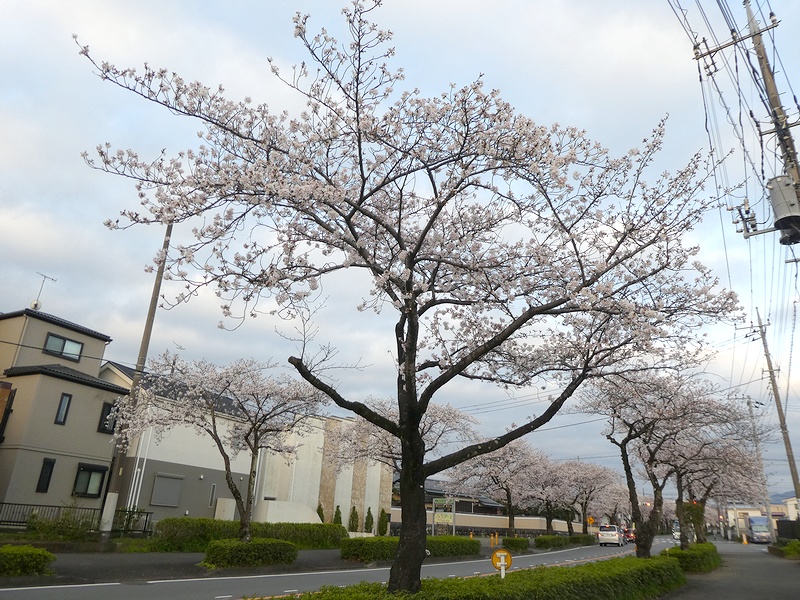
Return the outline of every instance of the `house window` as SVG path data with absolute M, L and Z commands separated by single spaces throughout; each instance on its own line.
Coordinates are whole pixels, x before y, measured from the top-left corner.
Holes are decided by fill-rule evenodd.
M 69 360 L 79 361 L 83 347 L 83 343 L 71 340 L 48 332 L 43 352 L 55 355 L 60 356 Z
M 64 425 L 66 422 L 69 409 L 72 397 L 72 394 L 62 393 L 59 403 L 55 420 L 55 424 Z
M 113 403 L 104 402 L 103 405 L 97 431 L 102 433 L 113 434 L 115 429 L 116 421 L 110 417 L 113 409 Z
M 55 459 L 48 458 L 44 458 L 42 464 L 36 489 L 36 493 L 47 493 L 53 472 L 55 463 Z
M 211 486 L 211 490 L 210 494 L 208 507 L 212 508 L 214 507 L 214 503 L 216 499 L 216 484 L 212 484 Z
M 158 506 L 177 507 L 179 503 L 179 498 L 182 482 L 185 476 L 163 473 L 156 473 L 151 497 L 150 504 L 154 506 Z
M 78 471 L 76 477 L 73 491 L 73 495 L 78 496 L 95 498 L 100 497 L 105 476 L 108 470 L 106 466 L 79 463 Z

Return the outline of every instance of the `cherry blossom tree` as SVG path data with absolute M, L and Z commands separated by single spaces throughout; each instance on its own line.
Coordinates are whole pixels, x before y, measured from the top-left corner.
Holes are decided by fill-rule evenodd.
M 740 417 L 732 406 L 722 404 L 713 385 L 695 372 L 679 373 L 644 371 L 633 377 L 614 377 L 593 381 L 579 409 L 597 414 L 606 414 L 609 418 L 606 434 L 607 439 L 619 448 L 628 487 L 632 516 L 636 524 L 637 556 L 648 557 L 663 516 L 663 492 L 666 486 L 677 477 L 679 496 L 676 506 L 677 518 L 682 521 L 682 474 L 691 472 L 703 457 L 704 450 L 713 448 L 732 436 L 742 443 Z M 650 484 L 653 493 L 652 508 L 646 516 L 643 512 L 638 497 L 636 468 Z
M 534 477 L 537 465 L 550 464 L 548 457 L 542 451 L 532 448 L 525 440 L 519 439 L 490 454 L 482 454 L 451 470 L 450 475 L 460 488 L 468 491 L 474 495 L 487 495 L 503 505 L 508 517 L 508 537 L 515 537 L 515 518 L 518 506 L 529 506 L 531 499 L 531 491 L 535 485 Z
M 235 501 L 240 521 L 239 537 L 243 541 L 250 541 L 250 526 L 255 495 L 256 471 L 259 453 L 267 451 L 288 456 L 294 452 L 294 447 L 286 443 L 288 432 L 302 435 L 304 422 L 317 411 L 327 399 L 309 384 L 284 376 L 267 376 L 266 371 L 274 366 L 249 359 L 240 359 L 221 367 L 205 361 L 184 361 L 179 356 L 166 353 L 151 361 L 138 394 L 118 399 L 114 413 L 119 425 L 117 429 L 117 445 L 124 450 L 131 441 L 148 429 L 152 430 L 155 440 L 160 440 L 165 432 L 182 425 L 194 429 L 198 434 L 212 439 L 222 459 L 227 485 Z M 246 452 L 249 458 L 249 474 L 246 492 L 243 496 L 232 474 L 232 460 L 241 452 Z
M 568 505 L 574 508 L 581 517 L 582 527 L 582 533 L 588 534 L 588 518 L 595 506 L 599 506 L 598 500 L 603 497 L 602 492 L 621 485 L 621 479 L 619 473 L 607 467 L 579 460 L 573 460 L 562 463 L 561 467 L 565 475 L 567 490 Z M 614 502 L 613 514 L 618 512 L 619 503 Z M 568 519 L 568 531 L 572 534 L 572 522 Z M 611 497 L 611 493 L 606 496 Z
M 175 243 L 162 259 L 169 276 L 184 281 L 188 289 L 177 301 L 189 300 L 201 287 L 213 287 L 223 300 L 223 315 L 234 316 L 272 312 L 289 320 L 318 302 L 320 287 L 332 274 L 362 272 L 369 281 L 353 304 L 389 315 L 396 374 L 391 384 L 397 418 L 389 418 L 361 399 L 348 396 L 306 346 L 288 360 L 302 377 L 336 403 L 400 440 L 402 517 L 401 539 L 388 583 L 390 591 L 417 591 L 425 552 L 424 479 L 481 454 L 492 452 L 548 423 L 585 381 L 614 371 L 658 366 L 665 347 L 691 353 L 698 327 L 735 309 L 735 296 L 721 290 L 709 271 L 694 260 L 698 248 L 684 246 L 682 239 L 717 201 L 701 190 L 711 166 L 700 156 L 692 156 L 685 167 L 671 174 L 655 166 L 665 133 L 661 122 L 639 148 L 616 158 L 575 127 L 543 126 L 514 110 L 496 90 L 486 91 L 480 79 L 463 87 L 452 85 L 437 96 L 423 97 L 418 90 L 399 92 L 403 72 L 391 68 L 390 34 L 371 22 L 372 11 L 381 3 L 356 0 L 344 12 L 348 39 L 340 44 L 331 33 L 310 34 L 306 15 L 295 17 L 295 33 L 309 56 L 287 76 L 273 65 L 273 73 L 307 104 L 296 117 L 250 101 L 231 101 L 222 89 L 189 82 L 165 69 L 128 70 L 94 59 L 87 47 L 80 48 L 103 80 L 201 124 L 200 141 L 171 157 L 140 157 L 138 153 L 100 145 L 91 166 L 135 181 L 141 206 L 125 211 L 112 228 L 152 222 L 190 225 L 194 238 Z M 548 407 L 494 439 L 468 444 L 428 460 L 421 426 L 426 414 L 457 378 L 514 387 L 546 384 L 554 391 Z

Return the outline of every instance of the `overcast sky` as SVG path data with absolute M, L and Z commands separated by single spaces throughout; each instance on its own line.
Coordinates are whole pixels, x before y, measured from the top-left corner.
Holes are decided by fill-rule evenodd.
M 106 142 L 154 157 L 162 148 L 171 153 L 195 145 L 197 124 L 175 117 L 98 79 L 72 39 L 74 33 L 97 59 L 128 67 L 150 63 L 212 86 L 222 83 L 233 100 L 249 96 L 276 109 L 298 110 L 298 100 L 270 75 L 267 56 L 285 70 L 305 59 L 290 22 L 295 11 L 311 13 L 310 29 L 324 27 L 341 38 L 340 0 L 212 1 L 4 0 L 0 6 L 0 268 L 3 283 L 0 312 L 20 310 L 39 297 L 43 310 L 112 336 L 105 358 L 134 365 L 154 278 L 144 270 L 160 246 L 163 232 L 154 226 L 111 232 L 102 223 L 138 202 L 131 182 L 88 169 L 80 154 Z M 395 63 L 406 71 L 405 85 L 433 96 L 452 83 L 467 84 L 483 74 L 486 88 L 496 88 L 517 109 L 543 124 L 575 125 L 619 154 L 636 145 L 669 113 L 667 141 L 660 167 L 679 169 L 695 151 L 709 148 L 707 129 L 718 123 L 721 149 L 737 145 L 718 99 L 707 95 L 706 108 L 689 38 L 667 0 L 493 0 L 387 0 L 375 20 L 394 33 Z M 764 383 L 764 354 L 759 338 L 747 335 L 757 307 L 769 323 L 768 338 L 788 406 L 789 432 L 800 453 L 800 409 L 792 366 L 797 266 L 783 262 L 793 254 L 769 234 L 746 240 L 736 232 L 725 210 L 709 217 L 694 240 L 702 246 L 699 258 L 740 294 L 749 318 L 740 328 L 717 328 L 709 334 L 721 357 L 707 368 L 742 393 L 764 403 L 758 418 L 776 424 L 774 403 Z M 157 315 L 150 355 L 168 349 L 222 363 L 241 357 L 272 358 L 282 363 L 293 349 L 265 316 L 245 323 L 235 331 L 219 330 L 219 301 L 210 295 Z M 343 362 L 361 361 L 370 368 L 342 375 L 342 390 L 354 394 L 389 396 L 393 387 L 388 324 L 380 316 L 355 312 L 359 297 L 346 297 L 336 284 L 325 290 L 332 297 L 317 339 L 337 344 Z M 558 416 L 547 429 L 528 440 L 557 458 L 580 458 L 617 466 L 613 448 L 600 434 L 602 423 L 573 424 L 591 419 L 583 415 Z M 510 402 L 505 392 L 458 385 L 448 397 L 481 419 L 488 434 L 536 412 L 536 390 L 519 391 L 520 402 Z M 783 0 L 771 5 L 781 23 L 774 33 L 781 58 L 780 72 L 800 86 L 800 30 L 800 3 Z M 791 490 L 783 444 L 771 443 L 764 449 L 772 490 Z M 714 1 L 704 3 L 718 35 L 728 38 Z M 744 158 L 737 152 L 725 173 L 735 182 L 742 178 Z M 687 23 L 705 35 L 703 16 L 687 1 Z M 739 23 L 745 22 L 739 0 L 729 7 Z M 761 197 L 753 179 L 744 188 L 750 197 Z M 759 148 L 752 147 L 754 165 L 763 167 Z M 785 98 L 796 121 L 797 107 L 789 92 Z M 166 285 L 164 294 L 176 294 L 176 286 Z M 173 238 L 186 238 L 178 225 Z M 736 107 L 735 93 L 726 101 Z

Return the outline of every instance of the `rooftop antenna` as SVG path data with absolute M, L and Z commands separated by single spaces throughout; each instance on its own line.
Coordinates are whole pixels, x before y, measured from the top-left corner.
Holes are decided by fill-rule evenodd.
M 36 273 L 43 278 L 37 298 L 31 302 L 30 307 L 33 310 L 39 310 L 42 304 L 40 300 L 41 292 L 42 294 L 43 287 L 47 280 L 50 280 L 57 283 L 57 279 L 46 275 L 40 272 Z

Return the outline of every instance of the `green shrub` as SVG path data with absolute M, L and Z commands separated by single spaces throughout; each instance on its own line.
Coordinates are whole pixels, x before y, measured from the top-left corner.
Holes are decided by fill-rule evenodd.
M 150 545 L 151 551 L 176 552 L 204 552 L 211 541 L 225 539 L 238 539 L 239 531 L 239 522 L 200 518 L 179 517 L 163 519 L 156 524 L 155 533 Z M 302 549 L 319 549 L 338 548 L 341 540 L 348 535 L 341 525 L 296 523 L 268 523 L 252 522 L 251 533 L 253 538 L 269 538 L 289 541 Z
M 435 557 L 450 556 L 470 556 L 480 554 L 481 548 L 481 544 L 480 540 L 459 536 L 438 536 L 433 536 L 427 537 L 426 546 L 431 556 Z
M 547 549 L 563 547 L 571 544 L 571 538 L 566 536 L 552 535 L 541 535 L 534 538 L 534 544 L 537 549 Z
M 338 504 L 335 508 L 335 511 L 333 519 L 333 524 L 338 525 L 342 525 L 342 517 L 340 507 Z
M 795 557 L 800 556 L 800 540 L 791 540 L 784 544 L 781 548 L 784 554 L 784 557 L 791 558 Z
M 321 503 L 318 503 L 317 512 L 318 515 L 320 519 L 321 523 L 325 523 L 324 509 Z
M 364 531 L 370 533 L 373 531 L 374 522 L 374 518 L 371 512 L 371 508 L 369 506 L 364 521 Z
M 382 507 L 379 514 L 377 530 L 377 535 L 381 536 L 385 536 L 388 532 L 389 520 L 389 514 Z
M 502 537 L 502 547 L 512 552 L 524 552 L 529 550 L 529 542 L 528 538 L 520 538 L 516 537 L 512 538 L 508 537 Z
M 355 506 L 353 506 L 350 512 L 348 524 L 348 531 L 353 532 L 357 532 L 359 528 L 359 515 L 357 510 Z
M 570 567 L 542 567 L 509 572 L 502 581 L 499 576 L 467 578 L 439 579 L 423 579 L 421 591 L 414 596 L 414 600 L 460 600 L 464 599 L 503 600 L 526 600 L 532 598 L 539 600 L 583 600 L 588 597 L 597 600 L 636 600 L 661 596 L 685 584 L 685 577 L 677 561 L 667 557 L 658 557 L 647 560 L 625 557 Z M 305 600 L 391 600 L 396 597 L 389 593 L 384 585 L 377 583 L 363 583 L 346 587 L 326 587 L 318 592 L 302 594 L 298 597 Z
M 702 543 L 698 544 L 692 544 L 687 550 L 683 550 L 679 547 L 674 547 L 663 550 L 660 554 L 675 558 L 678 560 L 682 570 L 686 573 L 702 573 L 711 571 L 720 566 L 722 562 L 715 545 L 711 543 Z
M 211 541 L 208 545 L 205 556 L 204 563 L 208 568 L 221 568 L 245 566 L 262 566 L 274 564 L 290 564 L 294 562 L 298 553 L 297 547 L 287 541 L 265 538 L 254 538 L 249 542 L 228 539 Z
M 66 506 L 55 519 L 45 519 L 34 513 L 28 519 L 26 524 L 28 532 L 33 539 L 52 541 L 92 541 L 97 537 L 96 530 L 96 522 L 93 516 L 83 513 Z
M 372 562 L 380 560 L 390 560 L 394 559 L 399 541 L 399 537 L 370 537 L 366 538 L 355 538 L 343 539 L 341 543 L 341 558 L 348 560 L 355 560 L 363 562 Z
M 583 546 L 588 546 L 596 544 L 597 539 L 594 535 L 590 534 L 574 534 L 569 538 L 571 544 Z
M 55 555 L 42 548 L 38 548 L 28 545 L 5 545 L 0 548 L 0 576 L 18 576 L 45 575 L 50 573 L 49 565 L 56 559 Z
M 394 560 L 399 542 L 399 536 L 374 537 L 343 539 L 341 545 L 341 558 L 351 560 L 357 560 L 363 562 L 371 562 L 381 560 Z M 463 556 L 479 555 L 481 548 L 480 540 L 457 536 L 428 536 L 426 542 L 426 547 L 431 557 Z

